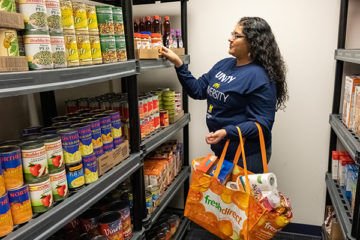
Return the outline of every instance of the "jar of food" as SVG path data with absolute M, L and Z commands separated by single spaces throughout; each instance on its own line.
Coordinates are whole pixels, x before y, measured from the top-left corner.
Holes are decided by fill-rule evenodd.
M 134 33 L 134 46 L 135 50 L 141 49 L 142 47 L 141 48 L 142 44 L 142 40 L 141 35 L 140 33 Z
M 163 44 L 162 39 L 162 37 L 160 33 L 152 33 L 151 36 L 151 48 L 159 50 L 158 51 L 159 55 L 161 54 Z
M 149 34 L 141 34 L 141 41 L 142 45 L 141 48 L 144 49 L 150 49 L 151 47 L 150 37 Z

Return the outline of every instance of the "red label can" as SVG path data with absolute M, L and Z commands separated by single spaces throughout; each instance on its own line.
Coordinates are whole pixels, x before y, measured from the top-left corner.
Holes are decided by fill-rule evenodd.
M 116 212 L 107 212 L 103 214 L 102 214 L 100 218 L 100 226 L 101 234 L 108 237 L 108 240 L 122 240 L 124 239 L 123 235 L 121 217 L 120 213 Z

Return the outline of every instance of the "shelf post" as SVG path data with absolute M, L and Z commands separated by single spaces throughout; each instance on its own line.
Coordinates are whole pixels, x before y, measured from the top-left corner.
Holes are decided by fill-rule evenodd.
M 49 126 L 52 124 L 51 119 L 56 116 L 57 116 L 57 111 L 55 95 L 54 91 L 48 91 L 46 92 L 41 92 L 40 95 L 41 105 L 42 111 L 43 125 L 45 126 Z

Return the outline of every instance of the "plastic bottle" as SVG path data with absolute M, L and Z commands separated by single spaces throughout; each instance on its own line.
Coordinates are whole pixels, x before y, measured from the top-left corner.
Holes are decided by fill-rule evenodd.
M 133 21 L 134 33 L 140 32 L 139 31 L 139 27 L 137 21 L 137 19 L 134 19 Z
M 160 17 L 156 15 L 156 16 L 153 17 L 152 29 L 152 33 L 161 33 L 160 22 Z
M 139 32 L 141 32 L 146 31 L 145 27 L 145 23 L 143 17 L 141 20 L 140 18 L 139 28 Z
M 152 32 L 152 27 L 151 18 L 150 16 L 146 16 L 145 19 L 145 31 L 148 32 Z
M 175 30 L 173 29 L 171 29 L 170 32 L 169 47 L 172 48 L 177 48 L 177 44 Z
M 177 48 L 183 48 L 183 42 L 181 34 L 181 30 L 176 30 L 176 34 Z
M 165 20 L 163 24 L 163 42 L 165 46 L 169 48 L 170 46 L 170 18 L 169 16 L 165 16 L 164 18 Z

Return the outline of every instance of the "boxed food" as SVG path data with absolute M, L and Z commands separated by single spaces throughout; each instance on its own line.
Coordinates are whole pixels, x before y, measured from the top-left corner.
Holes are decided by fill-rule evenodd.
M 347 76 L 345 77 L 344 98 L 343 103 L 342 120 L 346 127 L 352 130 L 353 126 L 355 112 L 354 110 L 355 100 L 355 88 L 356 86 L 360 86 L 360 77 L 355 75 L 353 76 Z
M 176 54 L 179 56 L 181 56 L 185 55 L 185 49 L 183 48 L 170 48 L 170 50 L 171 50 Z
M 126 140 L 115 149 L 111 151 L 106 153 L 100 157 L 98 158 L 99 172 L 100 177 L 102 175 L 109 170 L 129 156 L 129 142 Z
M 0 28 L 4 28 L 19 29 L 24 29 L 24 18 L 22 14 L 13 12 L 0 11 Z
M 159 59 L 159 54 L 157 49 L 136 49 L 135 51 L 135 55 L 136 59 Z

